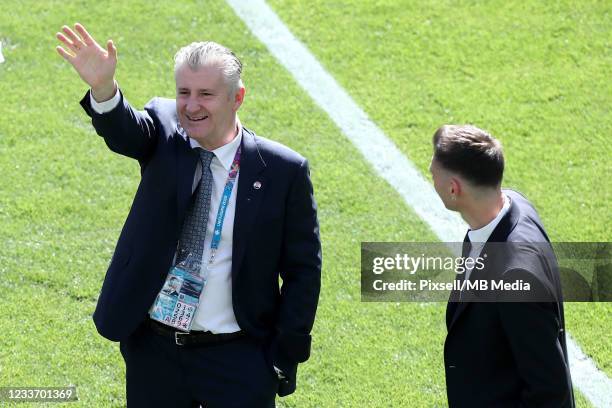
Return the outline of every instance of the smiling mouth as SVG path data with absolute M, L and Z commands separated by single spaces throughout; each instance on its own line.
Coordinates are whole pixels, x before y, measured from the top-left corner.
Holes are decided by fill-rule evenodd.
M 197 117 L 189 116 L 191 115 L 186 115 L 187 119 L 192 122 L 197 122 L 202 121 L 208 118 L 208 116 Z

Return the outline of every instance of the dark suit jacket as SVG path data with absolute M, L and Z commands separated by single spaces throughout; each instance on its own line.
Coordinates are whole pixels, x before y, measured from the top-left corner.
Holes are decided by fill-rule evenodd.
M 310 332 L 313 326 L 320 288 L 321 252 L 316 209 L 307 161 L 297 153 L 282 145 L 257 136 L 245 127 L 243 135 L 240 174 L 237 189 L 235 218 L 233 231 L 232 294 L 233 308 L 238 324 L 244 332 L 267 345 L 269 362 L 282 369 L 288 379 L 280 384 L 279 396 L 294 392 L 297 363 L 308 359 L 311 341 Z M 80 103 L 91 118 L 96 131 L 112 151 L 138 160 L 141 167 L 141 180 L 104 281 L 94 316 L 96 326 L 101 335 L 113 341 L 125 340 L 148 316 L 148 310 L 162 286 L 174 256 L 184 218 L 192 196 L 192 186 L 198 156 L 187 140 L 178 133 L 175 100 L 155 98 L 146 105 L 144 111 L 135 111 L 122 96 L 119 105 L 110 112 L 100 115 L 91 108 L 88 93 Z M 252 187 L 257 180 L 262 184 L 258 190 Z M 279 275 L 282 280 L 282 291 L 279 285 Z
M 505 282 L 530 282 L 534 295 L 532 302 L 503 302 L 488 298 L 486 302 L 449 302 L 446 317 L 448 332 L 444 347 L 447 394 L 450 407 L 553 407 L 557 408 L 574 406 L 565 339 L 562 297 L 557 262 L 542 224 L 533 206 L 518 192 L 504 190 L 511 200 L 510 208 L 492 233 L 481 254 L 488 254 L 484 269 L 472 272 L 469 281 L 494 277 L 502 278 Z M 498 242 L 516 243 L 503 246 L 508 249 L 500 252 Z

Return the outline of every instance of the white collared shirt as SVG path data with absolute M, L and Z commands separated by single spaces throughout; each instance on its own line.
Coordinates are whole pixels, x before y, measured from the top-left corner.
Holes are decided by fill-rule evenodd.
M 229 172 L 236 152 L 242 141 L 242 126 L 238 124 L 237 136 L 229 143 L 212 151 L 216 155 L 211 162 L 210 167 L 213 177 L 211 203 L 204 246 L 201 274 L 206 277 L 207 281 L 200 298 L 200 303 L 198 307 L 192 329 L 208 331 L 215 333 L 228 333 L 235 332 L 240 330 L 235 317 L 232 304 L 232 283 L 231 278 L 233 231 L 237 192 L 240 173 L 237 175 L 226 211 L 219 245 L 213 263 L 209 268 L 210 250 L 215 221 Z M 198 161 L 191 193 L 197 188 L 202 172 L 202 163 Z M 193 139 L 188 138 L 192 148 L 200 148 L 199 143 Z
M 484 226 L 476 230 L 468 230 L 467 234 L 471 242 L 471 249 L 469 255 L 469 257 L 473 259 L 477 258 L 494 230 L 504 216 L 508 212 L 510 205 L 510 200 L 506 194 L 502 193 L 504 201 L 503 207 L 502 208 L 494 219 Z M 466 269 L 466 275 L 465 279 L 468 280 L 472 269 Z
M 202 275 L 206 276 L 207 281 L 200 297 L 200 302 L 194 320 L 192 329 L 208 331 L 215 333 L 229 333 L 241 330 L 235 318 L 232 303 L 232 283 L 231 279 L 233 230 L 239 174 L 236 179 L 225 214 L 221 238 L 214 262 L 207 271 L 212 235 L 217 213 L 232 162 L 235 154 L 242 140 L 242 127 L 238 121 L 237 135 L 231 142 L 212 151 L 215 156 L 212 160 L 210 167 L 213 177 L 211 202 L 202 261 Z M 115 108 L 120 100 L 120 95 L 117 91 L 111 100 L 100 103 L 96 102 L 90 94 L 90 99 L 93 110 L 100 114 L 108 112 Z M 202 165 L 198 159 L 192 187 L 192 194 L 197 187 L 202 174 Z M 192 148 L 197 148 L 201 147 L 198 142 L 184 135 L 189 141 Z

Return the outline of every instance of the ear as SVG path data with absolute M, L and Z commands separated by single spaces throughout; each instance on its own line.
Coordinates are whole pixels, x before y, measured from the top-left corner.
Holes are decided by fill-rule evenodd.
M 458 196 L 462 193 L 462 189 L 463 189 L 462 183 L 460 179 L 456 177 L 451 177 L 450 184 L 450 191 L 451 195 Z
M 236 93 L 234 97 L 234 105 L 233 107 L 234 111 L 238 111 L 242 103 L 243 103 L 246 91 L 244 87 L 240 87 Z

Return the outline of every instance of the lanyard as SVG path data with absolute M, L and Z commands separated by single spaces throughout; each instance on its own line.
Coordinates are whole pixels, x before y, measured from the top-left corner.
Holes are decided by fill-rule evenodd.
M 241 146 L 239 146 L 237 150 L 231 166 L 223 192 L 216 219 L 214 226 L 213 236 L 211 241 L 209 265 L 213 263 L 217 251 L 219 247 L 224 220 L 227 208 L 229 204 L 230 197 L 233 189 L 240 166 Z

